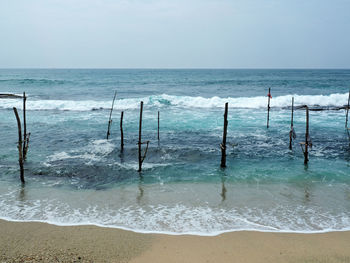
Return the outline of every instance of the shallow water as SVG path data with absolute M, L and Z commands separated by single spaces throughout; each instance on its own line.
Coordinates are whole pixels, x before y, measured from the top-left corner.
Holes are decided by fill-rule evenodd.
M 294 95 L 296 105 L 332 107 L 344 106 L 347 102 L 350 78 L 350 70 L 0 70 L 0 93 L 27 93 L 27 122 L 31 137 L 28 159 L 25 165 L 26 187 L 22 188 L 19 182 L 16 123 L 12 107 L 22 108 L 21 100 L 0 99 L 0 136 L 7 139 L 0 142 L 0 217 L 9 220 L 42 221 L 65 225 L 76 224 L 92 224 L 129 229 L 142 232 L 189 233 L 208 235 L 244 229 L 265 231 L 318 232 L 350 229 L 350 149 L 348 135 L 344 129 L 345 119 L 344 110 L 310 112 L 310 131 L 313 144 L 308 167 L 303 166 L 303 155 L 299 145 L 305 136 L 305 110 L 295 110 L 294 115 L 294 127 L 297 137 L 293 144 L 293 150 L 289 151 L 290 109 L 291 99 Z M 139 107 L 140 100 L 144 100 L 143 140 L 151 140 L 141 175 L 137 171 L 137 151 Z M 220 166 L 224 103 L 229 101 L 227 169 L 222 170 Z M 105 140 L 109 113 L 115 89 L 117 93 L 110 140 Z M 119 123 L 120 111 L 124 111 L 124 124 L 125 150 L 121 154 Z M 267 88 L 272 88 L 270 128 L 266 129 Z M 160 142 L 157 141 L 157 111 L 160 111 Z

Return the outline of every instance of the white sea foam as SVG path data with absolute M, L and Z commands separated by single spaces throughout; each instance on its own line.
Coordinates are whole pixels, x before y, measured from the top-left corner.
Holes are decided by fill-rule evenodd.
M 239 194 L 233 204 L 215 205 L 205 202 L 199 203 L 194 193 L 189 194 L 192 204 L 188 203 L 181 193 L 174 191 L 174 186 L 125 186 L 109 191 L 69 191 L 64 189 L 46 188 L 32 188 L 20 190 L 13 186 L 1 185 L 0 190 L 0 218 L 15 221 L 35 221 L 46 222 L 59 225 L 95 225 L 114 228 L 128 229 L 137 232 L 147 233 L 190 234 L 211 236 L 226 232 L 248 230 L 271 232 L 286 232 L 315 233 L 333 231 L 350 230 L 350 212 L 339 207 L 335 209 L 324 206 L 324 202 L 316 200 L 312 203 L 299 203 L 287 198 L 289 204 L 269 202 L 267 206 L 260 201 L 250 205 L 239 206 Z M 166 190 L 153 195 L 153 191 L 158 188 Z M 185 185 L 181 185 L 175 188 L 182 191 Z M 174 198 L 182 198 L 182 202 L 177 202 Z M 257 193 L 264 190 L 253 190 Z M 244 203 L 248 202 L 247 198 L 244 198 Z M 141 193 L 139 187 L 144 187 Z M 161 204 L 158 199 L 162 199 Z M 324 192 L 323 188 L 319 191 Z
M 188 108 L 211 108 L 222 107 L 227 101 L 230 108 L 266 108 L 267 97 L 263 96 L 253 97 L 242 97 L 234 98 L 232 97 L 222 98 L 215 96 L 210 98 L 185 96 L 176 96 L 164 94 L 162 95 L 158 95 L 140 98 L 121 99 L 117 99 L 115 103 L 114 108 L 118 110 L 137 109 L 141 100 L 144 101 L 145 106 L 165 107 L 168 106 Z M 110 109 L 111 101 L 83 100 L 85 101 L 63 100 L 31 100 L 30 97 L 27 101 L 27 110 L 51 110 L 74 111 L 86 111 L 102 109 Z M 315 105 L 324 106 L 344 106 L 347 102 L 348 94 L 334 93 L 336 94 L 324 95 L 287 95 L 274 97 L 271 101 L 271 107 L 285 107 L 290 105 L 292 97 L 294 97 L 296 106 L 301 105 L 307 105 L 311 106 Z M 22 101 L 16 99 L 14 100 L 1 100 L 0 109 L 8 109 L 14 107 L 22 108 Z
M 61 152 L 57 152 L 52 155 L 48 156 L 46 161 L 43 164 L 46 166 L 52 166 L 53 163 L 69 159 L 82 159 L 86 160 L 87 164 L 100 161 L 104 158 L 114 150 L 114 145 L 110 142 L 106 140 L 94 140 L 86 146 L 81 148 L 75 149 L 68 152 L 63 151 Z
M 139 165 L 138 162 L 131 162 L 125 163 L 115 162 L 114 164 L 125 169 L 133 170 L 137 171 L 139 167 L 137 166 Z M 170 166 L 174 165 L 174 163 L 144 163 L 142 167 L 144 169 L 142 170 L 147 170 L 159 167 L 163 167 Z
M 179 204 L 171 207 L 162 205 L 143 207 L 125 207 L 114 211 L 110 209 L 101 209 L 97 207 L 91 206 L 84 209 L 73 208 L 66 204 L 62 204 L 45 200 L 40 200 L 27 205 L 14 204 L 10 207 L 2 202 L 0 202 L 3 209 L 0 213 L 0 218 L 11 221 L 37 221 L 66 226 L 73 225 L 94 225 L 106 227 L 124 229 L 144 233 L 163 233 L 175 235 L 186 234 L 209 236 L 214 236 L 226 232 L 243 231 L 247 230 L 251 231 L 274 232 L 307 233 L 318 233 L 334 231 L 342 231 L 349 230 L 350 219 L 349 214 L 344 213 L 337 216 L 329 214 L 324 214 L 320 216 L 319 212 L 311 209 L 307 209 L 308 215 L 308 219 L 299 217 L 305 212 L 305 207 L 296 208 L 296 211 L 287 211 L 282 207 L 278 207 L 270 211 L 263 211 L 246 207 L 244 210 L 228 209 L 215 209 L 208 207 L 189 207 Z

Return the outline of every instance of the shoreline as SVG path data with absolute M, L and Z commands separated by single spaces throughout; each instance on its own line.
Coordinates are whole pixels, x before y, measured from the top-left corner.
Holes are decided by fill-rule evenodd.
M 101 228 L 113 229 L 118 230 L 132 232 L 136 234 L 158 235 L 179 236 L 187 236 L 210 237 L 215 237 L 221 235 L 230 233 L 243 232 L 271 233 L 284 234 L 321 234 L 343 232 L 350 232 L 350 227 L 343 229 L 339 230 L 335 229 L 314 231 L 304 231 L 282 230 L 272 230 L 250 229 L 238 229 L 218 231 L 212 233 L 190 232 L 181 232 L 161 231 L 143 230 L 133 229 L 125 227 L 113 226 L 91 223 L 64 224 L 52 222 L 41 220 L 23 220 L 9 219 L 0 217 L 0 221 L 3 221 L 17 223 L 39 223 L 46 224 L 59 227 L 86 227 L 91 226 Z
M 147 262 L 290 262 L 350 262 L 350 231 L 343 231 L 307 234 L 297 233 L 286 233 L 247 231 L 240 231 L 225 233 L 215 236 L 174 235 L 137 233 L 130 231 L 113 228 L 88 225 L 82 226 L 59 226 L 37 222 L 14 222 L 0 219 L 0 262 L 130 262 L 134 263 Z

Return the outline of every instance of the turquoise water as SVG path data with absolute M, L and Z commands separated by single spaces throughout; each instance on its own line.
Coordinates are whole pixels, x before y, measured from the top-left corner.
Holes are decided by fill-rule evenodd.
M 0 218 L 11 220 L 42 221 L 63 225 L 92 224 L 129 229 L 142 232 L 185 233 L 211 235 L 227 231 L 246 230 L 302 232 L 319 232 L 350 229 L 350 150 L 348 134 L 345 129 L 345 110 L 310 111 L 310 133 L 313 144 L 309 165 L 305 168 L 299 143 L 305 139 L 305 110 L 295 110 L 294 126 L 297 137 L 293 144 L 293 150 L 289 151 L 290 109 L 291 99 L 294 95 L 296 105 L 308 105 L 312 107 L 338 107 L 347 104 L 350 79 L 350 70 L 101 70 L 12 70 L 0 69 L 0 93 L 27 93 L 27 122 L 31 137 L 28 159 L 25 165 L 26 186 L 22 188 L 19 181 L 16 121 L 11 107 L 23 108 L 21 100 L 0 99 L 0 135 L 3 139 L 0 143 Z M 140 100 L 144 101 L 143 139 L 151 141 L 141 175 L 137 171 L 137 148 Z M 220 164 L 224 106 L 229 101 L 227 169 L 221 169 Z M 110 140 L 106 140 L 107 124 L 114 91 L 117 91 Z M 267 88 L 272 90 L 270 128 L 266 129 Z M 121 111 L 124 111 L 124 127 L 125 149 L 121 154 L 119 123 Z M 157 114 L 160 110 L 160 141 L 157 140 Z

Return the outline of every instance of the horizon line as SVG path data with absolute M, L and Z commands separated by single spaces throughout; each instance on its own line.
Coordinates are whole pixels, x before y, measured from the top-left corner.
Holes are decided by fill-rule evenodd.
M 32 69 L 51 70 L 49 69 L 56 70 L 64 69 L 81 70 L 87 70 L 91 69 L 98 70 L 350 70 L 350 68 L 334 67 L 330 68 L 324 67 L 284 67 L 286 68 L 280 67 L 260 67 L 262 68 L 254 67 L 244 67 L 240 68 L 236 67 L 229 68 L 231 67 L 0 67 L 0 70 L 15 70 Z

